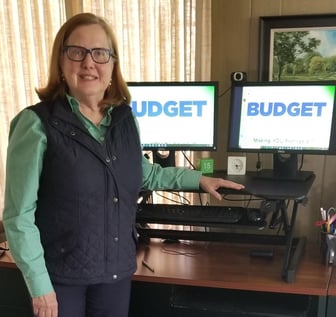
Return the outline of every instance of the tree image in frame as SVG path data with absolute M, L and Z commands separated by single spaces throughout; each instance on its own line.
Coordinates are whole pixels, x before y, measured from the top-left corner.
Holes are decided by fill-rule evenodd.
M 284 32 L 274 32 L 272 65 L 271 69 L 272 71 L 272 81 L 293 80 L 313 80 L 317 79 L 315 75 L 319 76 L 321 72 L 327 70 L 325 66 L 327 62 L 317 50 L 322 40 L 311 36 L 309 31 L 302 31 Z

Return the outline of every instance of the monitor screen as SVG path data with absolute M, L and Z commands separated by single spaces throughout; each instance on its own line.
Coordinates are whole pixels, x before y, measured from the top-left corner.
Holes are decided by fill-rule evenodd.
M 294 154 L 336 154 L 336 111 L 335 100 L 336 82 L 311 82 L 246 82 L 232 87 L 230 109 L 230 118 L 228 136 L 228 152 L 259 152 L 279 154 L 285 153 Z
M 168 151 L 181 150 L 190 150 L 194 151 L 205 150 L 212 151 L 216 150 L 216 131 L 218 87 L 218 82 L 132 82 L 128 84 L 131 95 L 131 106 L 139 124 L 141 142 L 144 150 L 164 150 Z
M 294 82 L 287 83 L 283 82 L 269 82 L 265 83 L 246 83 L 242 85 L 237 85 L 232 88 L 231 100 L 228 151 L 257 152 L 319 154 L 331 154 L 336 152 L 335 131 L 335 88 L 336 83 L 324 82 L 315 83 L 309 82 L 302 83 Z

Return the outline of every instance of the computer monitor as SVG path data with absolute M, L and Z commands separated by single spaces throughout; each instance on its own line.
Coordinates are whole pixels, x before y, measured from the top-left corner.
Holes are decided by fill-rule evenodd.
M 217 114 L 218 82 L 214 81 L 206 81 L 202 82 L 129 82 L 128 85 L 131 95 L 131 106 L 139 124 L 141 142 L 144 150 L 151 150 L 155 153 L 162 151 L 169 151 L 173 157 L 176 150 L 205 151 L 215 151 L 217 147 Z
M 313 173 L 298 170 L 297 154 L 310 154 L 329 155 L 336 154 L 336 109 L 335 100 L 336 82 L 314 82 L 306 81 L 304 82 L 248 82 L 233 85 L 231 93 L 230 112 L 228 138 L 228 152 L 238 152 L 273 153 L 273 168 L 260 171 L 260 177 L 272 177 L 277 178 L 305 180 Z

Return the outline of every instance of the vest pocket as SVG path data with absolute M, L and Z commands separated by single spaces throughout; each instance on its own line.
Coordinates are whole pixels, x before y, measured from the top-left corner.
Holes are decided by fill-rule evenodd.
M 68 255 L 72 254 L 77 245 L 77 241 L 76 237 L 72 234 L 68 234 L 68 235 L 60 237 L 58 238 L 60 239 L 53 241 L 55 242 L 50 243 L 44 247 L 46 260 L 47 259 L 60 259 L 58 260 L 65 259 Z

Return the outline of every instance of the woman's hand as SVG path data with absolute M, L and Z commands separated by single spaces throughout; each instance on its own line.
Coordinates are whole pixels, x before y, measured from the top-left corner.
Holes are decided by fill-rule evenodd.
M 202 175 L 200 179 L 200 187 L 206 192 L 210 194 L 214 197 L 219 200 L 223 200 L 221 195 L 217 190 L 222 187 L 236 190 L 240 190 L 245 188 L 244 185 L 236 183 L 232 181 L 227 180 L 220 178 L 210 177 Z
M 52 292 L 42 296 L 34 297 L 32 299 L 33 308 L 34 316 L 39 317 L 57 317 L 58 315 L 58 306 L 56 297 L 56 293 Z

